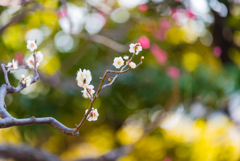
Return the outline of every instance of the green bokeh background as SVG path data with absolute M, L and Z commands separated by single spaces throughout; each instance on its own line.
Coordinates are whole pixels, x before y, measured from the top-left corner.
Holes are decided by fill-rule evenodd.
M 172 0 L 155 3 L 151 1 L 145 4 L 149 7 L 146 12 L 141 12 L 137 7 L 129 9 L 130 19 L 124 23 L 115 23 L 109 15 L 105 15 L 106 23 L 98 34 L 109 38 L 125 46 L 127 52 L 118 52 L 100 43 L 72 36 L 76 46 L 68 52 L 60 52 L 54 41 L 55 35 L 63 29 L 58 25 L 59 15 L 63 8 L 62 4 L 58 1 L 44 0 L 37 0 L 32 3 L 22 7 L 13 14 L 8 14 L 8 20 L 35 5 L 40 6 L 39 9 L 29 12 L 25 17 L 2 32 L 0 40 L 0 62 L 6 64 L 14 58 L 19 60 L 21 56 L 28 57 L 31 53 L 27 50 L 25 36 L 31 29 L 40 29 L 44 34 L 46 26 L 50 32 L 37 48 L 44 54 L 44 59 L 39 68 L 40 80 L 22 93 L 6 96 L 7 109 L 15 118 L 42 117 L 54 117 L 66 126 L 74 128 L 75 124 L 79 123 L 89 105 L 90 101 L 82 97 L 81 88 L 76 85 L 76 74 L 79 68 L 91 70 L 93 79 L 91 83 L 97 90 L 101 77 L 107 69 L 115 69 L 112 64 L 115 57 L 129 55 L 128 48 L 129 44 L 137 42 L 142 35 L 148 37 L 151 45 L 155 44 L 167 53 L 167 61 L 163 64 L 159 64 L 150 48 L 144 49 L 134 58 L 134 62 L 139 63 L 141 55 L 145 57 L 142 65 L 137 68 L 119 76 L 112 86 L 104 88 L 93 107 L 99 110 L 99 119 L 95 122 L 86 122 L 81 129 L 78 137 L 65 135 L 49 125 L 35 125 L 2 129 L 0 133 L 0 143 L 23 144 L 44 149 L 67 160 L 88 157 L 98 157 L 116 148 L 136 142 L 143 132 L 143 127 L 149 123 L 154 113 L 164 108 L 171 97 L 174 82 L 178 82 L 178 99 L 168 116 L 175 117 L 174 112 L 181 107 L 185 108 L 181 118 L 191 119 L 187 121 L 179 121 L 175 128 L 157 128 L 138 143 L 133 152 L 118 159 L 124 161 L 157 160 L 183 160 L 240 160 L 239 145 L 239 137 L 229 139 L 231 129 L 236 130 L 234 134 L 239 134 L 237 124 L 232 121 L 228 108 L 231 94 L 238 93 L 240 86 L 240 76 L 239 72 L 240 62 L 239 6 L 228 1 L 221 1 L 228 9 L 227 17 L 221 17 L 212 9 L 207 13 L 216 19 L 211 23 L 205 25 L 205 29 L 211 33 L 213 39 L 211 44 L 207 46 L 200 41 L 201 37 L 193 33 L 189 36 L 188 30 L 175 22 L 171 15 L 161 16 L 161 13 L 165 11 L 166 7 L 186 10 L 182 2 L 177 2 Z M 190 106 L 197 102 L 202 104 L 207 111 L 204 116 L 193 118 Z M 160 41 L 152 31 L 161 29 L 160 22 L 164 17 L 170 24 L 164 35 L 165 39 Z M 179 69 L 180 75 L 177 79 L 170 78 L 166 71 L 171 65 Z M 69 0 L 71 4 L 88 8 L 90 12 L 100 12 L 83 1 Z M 26 72 L 21 70 L 13 75 L 9 74 L 10 83 L 15 86 L 19 84 L 20 74 Z M 223 28 L 231 32 L 228 43 L 222 44 L 227 41 L 221 36 L 215 33 Z M 209 116 L 216 113 L 221 113 L 211 130 L 207 129 L 213 121 Z M 1 16 L 1 25 L 4 25 L 4 12 L 11 8 L 0 6 Z M 214 46 L 220 46 L 222 52 L 220 58 L 214 55 Z M 111 6 L 113 10 L 120 7 L 118 2 Z M 4 84 L 4 77 L 1 71 L 0 83 Z M 83 30 L 80 34 L 89 35 L 87 31 Z M 198 14 L 193 21 L 200 19 Z M 218 19 L 221 25 L 217 24 Z M 191 122 L 191 126 L 187 125 Z

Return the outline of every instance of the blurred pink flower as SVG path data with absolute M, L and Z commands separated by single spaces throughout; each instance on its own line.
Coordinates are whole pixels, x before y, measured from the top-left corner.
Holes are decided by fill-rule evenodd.
M 222 50 L 219 46 L 215 46 L 213 51 L 215 56 L 218 57 L 221 55 L 222 51 Z
M 170 23 L 168 19 L 164 18 L 163 19 L 159 19 L 159 27 L 162 29 L 169 29 L 170 27 Z
M 177 8 L 173 8 L 172 7 L 171 12 L 172 15 L 178 12 L 178 9 Z
M 179 69 L 173 66 L 171 66 L 167 68 L 167 72 L 166 70 L 168 76 L 174 79 L 178 78 L 180 74 Z
M 172 159 L 168 157 L 166 159 L 165 157 L 163 161 L 172 161 Z
M 24 57 L 24 54 L 21 52 L 17 52 L 14 57 L 14 58 L 18 63 L 18 65 L 22 65 Z
M 163 19 L 159 19 L 159 23 L 158 21 L 159 27 L 156 29 L 152 30 L 152 33 L 155 38 L 161 41 L 164 41 L 165 39 L 165 35 L 168 30 L 171 26 L 169 20 L 164 18 Z
M 165 30 L 159 29 L 155 29 L 157 30 L 153 30 L 152 33 L 155 38 L 160 41 L 164 41 L 165 39 Z
M 63 9 L 58 13 L 60 18 L 66 17 L 67 15 L 67 10 L 65 9 Z
M 141 36 L 138 40 L 138 41 L 141 45 L 143 49 L 148 49 L 150 47 L 150 43 L 149 39 L 145 36 Z
M 150 49 L 151 52 L 155 57 L 157 61 L 160 65 L 164 65 L 167 59 L 167 55 L 165 51 L 160 49 L 158 46 L 159 45 L 153 44 Z
M 184 10 L 186 11 L 186 15 L 189 17 L 187 18 L 194 19 L 196 18 L 196 16 L 190 9 L 186 9 L 188 10 Z
M 144 12 L 148 10 L 148 8 L 146 4 L 141 4 L 143 5 L 139 5 L 138 8 L 140 11 Z

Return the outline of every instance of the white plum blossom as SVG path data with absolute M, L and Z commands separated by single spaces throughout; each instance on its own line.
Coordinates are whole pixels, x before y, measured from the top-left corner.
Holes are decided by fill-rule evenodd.
M 78 72 L 77 71 L 77 75 L 76 79 L 78 84 L 78 86 L 85 88 L 87 88 L 90 83 L 92 79 L 91 73 L 90 70 L 83 69 L 83 72 L 80 68 Z
M 97 109 L 92 108 L 92 109 L 89 115 L 88 116 L 88 121 L 96 121 L 99 115 L 98 111 L 97 110 Z M 85 115 L 87 113 L 88 109 L 85 111 Z
M 129 52 L 131 53 L 135 53 L 137 56 L 139 52 L 142 51 L 142 47 L 140 43 L 132 44 L 134 43 L 130 44 L 130 47 Z
M 43 59 L 43 55 L 41 51 L 38 51 L 36 54 L 36 59 L 37 63 L 39 63 L 40 64 Z
M 122 57 L 116 57 L 115 56 L 113 65 L 118 69 L 122 66 L 124 65 L 124 59 L 123 61 Z
M 31 83 L 31 79 L 29 75 L 28 78 L 27 76 L 24 80 L 24 83 L 23 84 L 27 83 L 26 84 L 27 88 Z
M 129 56 L 124 56 L 123 59 L 128 60 L 129 58 Z
M 37 68 L 43 59 L 43 53 L 42 55 L 41 51 L 38 51 L 36 54 L 36 58 L 37 64 L 36 62 L 36 66 Z M 29 68 L 34 68 L 34 58 L 33 53 L 26 61 L 27 64 Z
M 134 62 L 130 62 L 129 65 L 130 67 L 134 69 L 135 67 L 136 69 L 136 64 Z
M 88 85 L 88 86 L 86 89 L 85 87 L 83 91 L 80 91 L 83 93 L 83 97 L 86 98 L 91 98 L 94 93 L 95 93 L 95 90 L 93 90 L 94 86 L 92 85 Z M 87 89 L 88 89 L 91 95 L 91 96 L 89 96 L 89 92 L 88 94 Z
M 11 63 L 10 61 L 7 65 L 7 66 L 10 70 L 11 73 L 16 72 L 14 71 L 18 69 L 18 62 L 13 59 Z
M 29 68 L 34 68 L 34 58 L 32 54 L 26 61 L 27 64 Z M 35 65 L 38 66 L 40 64 L 38 63 Z
M 27 43 L 27 49 L 28 49 L 32 52 L 37 49 L 37 46 L 34 40 L 28 40 Z

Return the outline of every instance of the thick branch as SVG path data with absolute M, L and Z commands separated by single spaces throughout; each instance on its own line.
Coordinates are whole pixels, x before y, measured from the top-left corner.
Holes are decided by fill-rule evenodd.
M 9 114 L 5 108 L 5 104 L 4 99 L 6 94 L 11 93 L 11 94 L 16 93 L 17 93 L 26 87 L 25 86 L 21 84 L 19 87 L 15 88 L 11 86 L 3 85 L 2 86 L 0 89 L 0 117 L 3 119 L 0 119 L 0 128 L 5 128 L 15 126 L 33 125 L 42 124 L 50 125 L 52 126 L 60 131 L 65 134 L 72 135 L 78 135 L 78 132 L 73 133 L 74 129 L 69 128 L 65 126 L 61 123 L 55 119 L 51 117 L 39 118 L 32 117 L 30 118 L 22 119 L 18 119 L 13 117 Z
M 10 158 L 19 161 L 60 161 L 61 159 L 54 155 L 43 151 L 41 149 L 37 149 L 29 147 L 25 145 L 24 146 L 6 145 L 0 145 L 0 158 Z M 101 156 L 97 158 L 91 158 L 77 159 L 74 161 L 114 161 L 121 156 L 125 155 L 129 151 L 129 147 L 127 146 L 126 146 L 121 147 L 121 148 L 113 150 L 108 153 Z
M 93 158 L 79 159 L 75 161 L 116 161 L 117 159 L 118 158 L 122 156 L 127 154 L 129 152 L 130 148 L 130 146 L 124 146 L 118 149 L 113 150 L 106 154 L 96 158 Z
M 56 156 L 55 155 L 44 152 L 38 149 L 34 149 L 27 146 L 23 146 L 19 147 L 11 145 L 0 145 L 0 157 L 3 158 L 11 158 L 17 161 L 60 161 L 60 159 Z
M 30 117 L 32 118 L 18 119 L 13 117 L 9 114 L 5 108 L 5 103 L 4 99 L 7 93 L 8 94 L 13 94 L 18 93 L 25 88 L 26 88 L 26 82 L 25 84 L 19 83 L 21 84 L 17 87 L 14 87 L 10 85 L 9 80 L 8 82 L 7 72 L 5 68 L 4 64 L 2 64 L 2 69 L 3 69 L 7 85 L 2 85 L 0 89 L 0 117 L 3 119 L 0 119 L 0 128 L 5 128 L 15 126 L 33 125 L 42 124 L 50 125 L 52 126 L 60 131 L 65 134 L 72 135 L 77 135 L 80 133 L 76 132 L 75 133 L 75 129 L 72 129 L 65 126 L 61 123 L 55 119 L 51 117 L 40 118 Z M 34 52 L 34 76 L 31 80 L 30 84 L 34 83 L 39 79 L 39 75 L 36 66 L 37 61 L 36 60 L 36 56 Z M 23 67 L 26 68 L 26 66 Z M 73 132 L 74 130 L 74 134 Z
M 55 119 L 51 117 L 37 118 L 34 117 L 22 119 L 17 119 L 13 117 L 6 117 L 8 118 L 0 119 L 0 128 L 5 128 L 15 126 L 35 125 L 41 124 L 50 125 L 57 129 L 63 133 L 68 135 L 78 135 L 78 133 L 74 134 L 73 133 L 73 131 L 76 129 L 72 129 L 65 126 L 61 123 Z

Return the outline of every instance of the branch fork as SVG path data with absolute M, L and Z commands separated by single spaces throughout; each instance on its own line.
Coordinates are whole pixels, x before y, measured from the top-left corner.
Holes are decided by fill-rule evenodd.
M 2 69 L 4 74 L 6 84 L 3 84 L 0 88 L 0 117 L 3 119 L 0 119 L 0 128 L 5 128 L 15 126 L 19 126 L 32 125 L 41 124 L 50 125 L 62 132 L 62 133 L 70 135 L 77 136 L 79 135 L 79 130 L 82 126 L 84 123 L 91 115 L 90 113 L 96 100 L 100 94 L 101 90 L 112 85 L 118 76 L 131 70 L 132 69 L 127 63 L 119 70 L 121 71 L 106 70 L 102 78 L 101 76 L 100 79 L 101 81 L 99 87 L 95 95 L 93 96 L 87 87 L 87 93 L 90 100 L 90 104 L 88 109 L 86 113 L 84 115 L 81 121 L 77 126 L 76 124 L 76 128 L 69 128 L 65 126 L 54 118 L 52 117 L 35 118 L 34 116 L 27 118 L 19 119 L 14 117 L 10 115 L 6 109 L 6 105 L 5 104 L 4 99 L 7 94 L 14 94 L 18 93 L 24 89 L 26 88 L 26 83 L 24 84 L 23 85 L 22 80 L 19 85 L 16 87 L 11 86 L 11 85 L 8 78 L 8 73 L 11 69 L 7 66 L 3 64 L 1 64 Z M 34 75 L 30 83 L 31 84 L 35 83 L 39 78 L 38 70 L 37 69 L 36 52 L 35 49 L 33 53 L 34 61 Z M 109 83 L 105 84 L 104 83 L 109 73 L 117 74 L 113 77 L 111 77 L 111 79 Z M 29 67 L 27 66 L 20 67 L 14 70 L 25 69 L 29 69 Z M 141 59 L 139 64 L 135 65 L 137 67 L 142 64 L 142 59 Z M 132 56 L 129 60 L 130 61 L 132 60 L 135 54 L 134 52 Z

